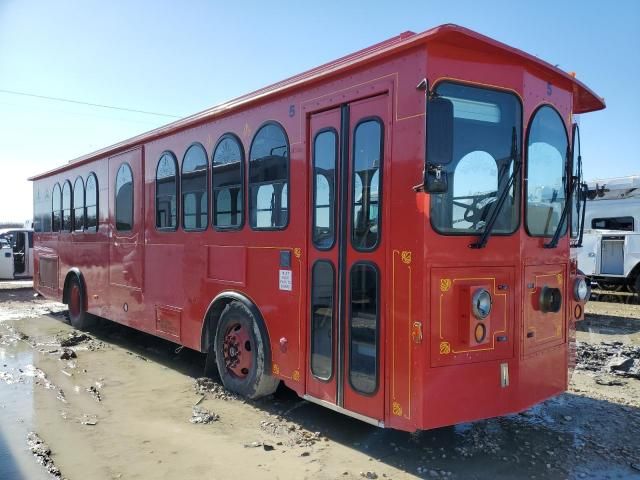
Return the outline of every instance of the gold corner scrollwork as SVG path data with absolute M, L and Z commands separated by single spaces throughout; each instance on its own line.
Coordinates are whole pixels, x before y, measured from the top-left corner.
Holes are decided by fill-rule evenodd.
M 402 407 L 398 402 L 394 401 L 392 404 L 392 411 L 393 415 L 398 416 L 402 416 L 403 411 L 402 408 Z
M 439 351 L 441 355 L 446 355 L 451 353 L 451 347 L 450 343 L 446 341 L 442 341 L 441 343 L 440 341 Z
M 408 265 L 411 264 L 412 260 L 412 252 L 407 250 L 401 252 L 401 259 L 403 263 Z
M 451 287 L 452 283 L 451 279 L 446 278 L 442 278 L 441 280 L 440 278 L 440 288 L 441 292 L 448 292 Z

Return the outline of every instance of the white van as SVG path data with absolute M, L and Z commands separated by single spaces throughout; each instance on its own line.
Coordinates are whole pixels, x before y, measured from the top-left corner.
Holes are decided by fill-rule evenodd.
M 0 279 L 6 279 L 31 278 L 33 275 L 33 230 L 25 228 L 11 228 L 7 229 L 0 229 Z
M 588 193 L 585 211 L 585 229 L 581 248 L 577 248 L 578 266 L 582 272 L 604 289 L 619 290 L 626 287 L 629 291 L 640 293 L 640 176 L 634 176 L 597 180 L 588 183 Z

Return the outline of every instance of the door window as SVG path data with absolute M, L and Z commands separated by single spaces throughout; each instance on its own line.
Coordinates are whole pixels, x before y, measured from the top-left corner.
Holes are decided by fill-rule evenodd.
M 121 231 L 133 230 L 133 205 L 134 201 L 133 192 L 133 175 L 130 166 L 126 163 L 122 163 L 119 168 L 116 175 L 115 208 L 115 214 L 116 230 Z
M 313 375 L 323 380 L 330 380 L 333 370 L 333 344 L 334 280 L 335 276 L 332 264 L 328 261 L 319 261 L 313 266 L 312 275 L 311 350 L 311 370 Z
M 313 219 L 313 244 L 320 249 L 328 249 L 333 246 L 335 239 L 335 214 L 336 170 L 337 150 L 338 146 L 336 130 L 324 130 L 315 136 L 313 150 L 313 200 L 314 204 Z
M 380 217 L 381 213 L 380 206 L 380 173 L 383 159 L 382 124 L 378 119 L 372 119 L 361 122 L 356 126 L 354 134 L 352 184 L 352 232 L 351 237 L 353 248 L 360 251 L 372 250 L 377 246 L 380 236 Z
M 366 394 L 373 394 L 377 390 L 378 382 L 378 323 L 379 277 L 377 268 L 373 265 L 368 263 L 357 263 L 352 266 L 350 277 L 350 303 L 349 342 L 350 346 L 349 377 L 351 385 L 356 391 Z

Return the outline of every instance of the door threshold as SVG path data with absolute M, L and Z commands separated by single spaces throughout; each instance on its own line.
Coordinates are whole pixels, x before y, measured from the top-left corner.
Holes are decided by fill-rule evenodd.
M 339 413 L 344 414 L 351 417 L 375 426 L 382 428 L 384 428 L 384 422 L 380 420 L 357 413 L 344 408 L 327 401 L 305 394 L 302 398 L 308 401 L 330 409 Z

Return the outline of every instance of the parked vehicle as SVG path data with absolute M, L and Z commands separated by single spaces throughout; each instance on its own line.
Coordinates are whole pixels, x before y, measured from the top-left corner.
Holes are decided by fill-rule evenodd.
M 34 263 L 33 250 L 33 230 L 24 228 L 13 228 L 11 229 L 0 229 L 0 243 L 2 247 L 0 254 L 0 279 L 29 278 L 33 276 L 33 267 Z
M 569 256 L 569 238 L 579 238 L 582 217 L 571 212 L 581 178 L 579 131 L 571 115 L 602 109 L 605 102 L 576 78 L 538 58 L 461 27 L 447 24 L 420 34 L 409 32 L 227 103 L 80 158 L 33 178 L 36 234 L 36 290 L 69 304 L 71 324 L 86 329 L 95 314 L 206 353 L 208 373 L 217 369 L 226 388 L 253 399 L 268 394 L 282 381 L 304 398 L 376 425 L 412 431 L 518 412 L 565 390 L 572 328 L 582 317 L 588 287 Z
M 640 176 L 625 177 L 593 181 L 588 183 L 588 193 L 585 216 L 585 230 L 582 247 L 577 249 L 579 268 L 595 283 L 601 288 L 609 290 L 627 290 L 640 293 Z

